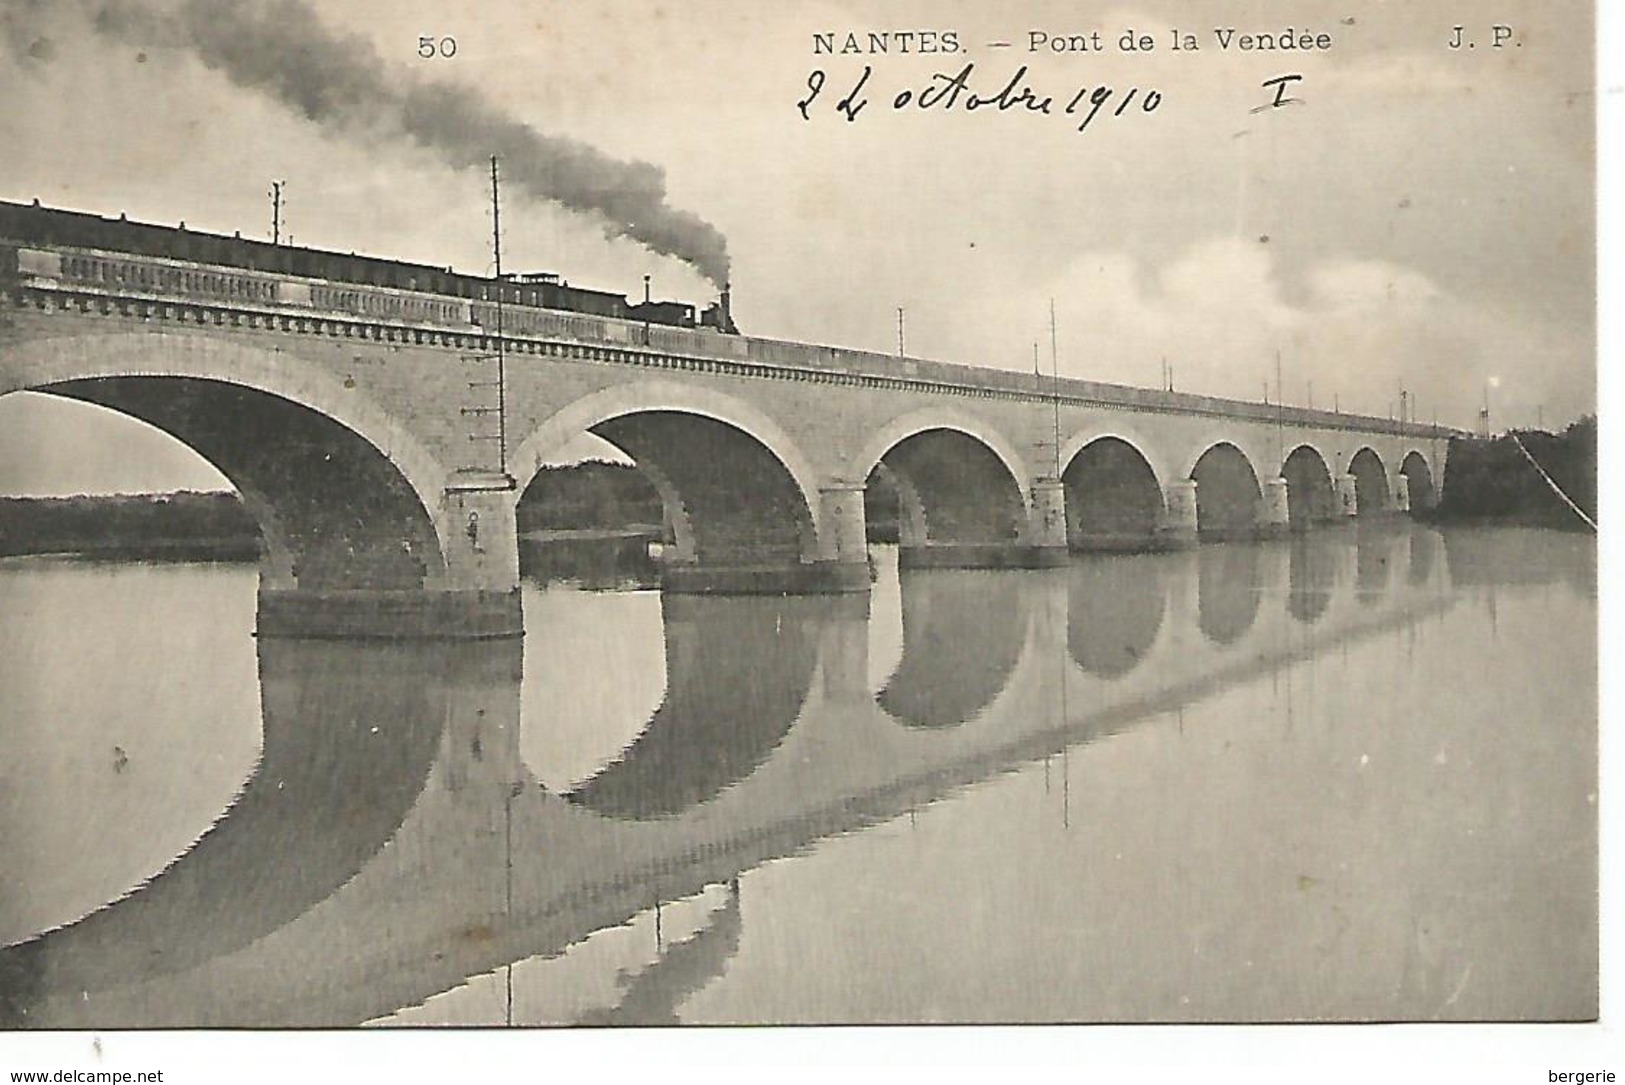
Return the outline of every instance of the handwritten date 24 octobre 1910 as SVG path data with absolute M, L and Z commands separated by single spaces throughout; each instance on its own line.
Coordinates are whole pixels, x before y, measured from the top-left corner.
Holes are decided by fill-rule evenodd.
M 975 62 L 967 62 L 955 73 L 937 72 L 921 87 L 900 89 L 891 98 L 892 109 L 948 112 L 959 109 L 969 112 L 981 110 L 1008 112 L 1015 110 L 1031 113 L 1080 117 L 1077 130 L 1084 131 L 1104 109 L 1120 117 L 1133 106 L 1138 113 L 1151 114 L 1161 105 L 1162 95 L 1158 90 L 1132 87 L 1122 92 L 1108 86 L 1081 86 L 1061 108 L 1055 96 L 1037 91 L 1027 81 L 1028 65 L 1021 65 L 996 92 L 984 93 L 972 87 L 976 72 Z M 867 96 L 874 67 L 868 65 L 833 106 L 836 113 L 853 122 L 871 102 Z M 813 107 L 825 93 L 829 75 L 821 68 L 812 70 L 806 81 L 807 94 L 795 104 L 804 120 L 811 120 Z
M 1013 111 L 1078 118 L 1077 130 L 1082 133 L 1103 112 L 1112 117 L 1153 114 L 1162 104 L 1164 95 L 1154 88 L 1130 87 L 1122 90 L 1106 85 L 1079 87 L 1063 107 L 1055 96 L 1035 90 L 1027 81 L 1028 66 L 1020 65 L 995 93 L 979 92 L 971 86 L 977 70 L 974 62 L 967 62 L 955 73 L 936 72 L 922 87 L 900 89 L 890 98 L 893 111 Z M 870 103 L 868 89 L 874 67 L 865 64 L 861 74 L 833 104 L 833 111 L 852 123 Z M 807 94 L 795 104 L 803 120 L 812 120 L 814 105 L 824 98 L 829 78 L 824 69 L 814 69 L 806 79 Z M 1297 73 L 1266 79 L 1261 85 L 1267 93 L 1265 108 L 1297 103 L 1288 90 L 1303 77 Z

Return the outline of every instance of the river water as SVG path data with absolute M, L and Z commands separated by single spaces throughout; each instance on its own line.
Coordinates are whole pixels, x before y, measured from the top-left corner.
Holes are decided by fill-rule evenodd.
M 922 1022 L 1590 1019 L 1597 1011 L 1596 555 L 1590 537 L 1514 529 L 1435 530 L 1404 524 L 1162 555 L 1076 558 L 1068 569 L 1018 572 L 907 571 L 880 547 L 872 599 L 698 599 L 528 583 L 525 640 L 447 646 L 253 639 L 255 572 L 236 566 L 96 564 L 46 557 L 0 562 L 0 1027 L 87 1027 Z

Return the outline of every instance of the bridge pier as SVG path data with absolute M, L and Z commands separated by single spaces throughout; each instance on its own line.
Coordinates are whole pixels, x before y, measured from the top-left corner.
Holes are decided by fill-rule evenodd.
M 871 579 L 867 548 L 863 484 L 837 479 L 819 488 L 822 525 L 813 559 L 793 562 L 706 561 L 693 554 L 681 554 L 661 567 L 661 590 L 676 594 L 721 595 L 808 595 L 862 593 L 869 591 Z
M 865 485 L 862 481 L 836 480 L 819 487 L 820 508 L 824 529 L 819 541 L 818 557 L 821 561 L 859 565 L 867 565 L 867 528 L 865 508 Z
M 1164 487 L 1164 512 L 1157 529 L 1157 537 L 1162 547 L 1172 549 L 1196 546 L 1198 539 L 1198 521 L 1196 497 L 1197 483 L 1192 478 L 1167 483 Z
M 1392 485 L 1392 498 L 1391 507 L 1397 514 L 1409 514 L 1412 506 L 1408 478 L 1401 474 Z
M 1290 522 L 1289 481 L 1282 477 L 1265 480 L 1259 518 L 1259 535 L 1265 538 L 1279 538 L 1288 535 Z
M 1066 488 L 1062 479 L 1045 477 L 1034 481 L 1031 488 L 1031 507 L 1029 517 L 1029 532 L 1031 543 L 1031 567 L 1042 568 L 1064 566 L 1069 560 L 1067 531 Z
M 854 596 L 837 604 L 828 621 L 821 623 L 819 652 L 822 696 L 831 704 L 873 706 L 868 681 L 869 641 L 869 601 L 867 597 Z
M 452 528 L 441 541 L 445 569 L 428 574 L 422 587 L 379 588 L 344 585 L 286 588 L 269 579 L 258 593 L 256 636 L 337 639 L 460 640 L 522 636 L 523 624 L 519 585 L 515 490 L 511 479 L 490 473 L 458 472 L 445 485 L 439 520 Z
M 1336 480 L 1336 489 L 1338 500 L 1338 508 L 1342 517 L 1351 518 L 1358 515 L 1359 509 L 1357 479 L 1354 474 L 1349 473 L 1339 476 Z

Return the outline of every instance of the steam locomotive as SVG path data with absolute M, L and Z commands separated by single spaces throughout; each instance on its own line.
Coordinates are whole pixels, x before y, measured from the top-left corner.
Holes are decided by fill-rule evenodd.
M 91 249 L 155 257 L 307 278 L 436 294 L 479 302 L 495 302 L 684 328 L 704 327 L 728 334 L 739 334 L 730 314 L 728 287 L 724 287 L 718 300 L 697 315 L 693 303 L 646 299 L 636 304 L 621 294 L 573 286 L 554 273 L 504 275 L 500 281 L 430 266 L 280 244 L 188 230 L 184 225 L 170 227 L 44 207 L 36 199 L 32 205 L 0 201 L 0 243 Z

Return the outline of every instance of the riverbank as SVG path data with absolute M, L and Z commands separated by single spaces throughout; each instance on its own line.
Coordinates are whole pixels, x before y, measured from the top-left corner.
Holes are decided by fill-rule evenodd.
M 1566 530 L 1591 531 L 1590 527 L 1560 498 L 1518 447 L 1519 441 L 1550 478 L 1594 522 L 1597 518 L 1596 417 L 1588 416 L 1570 424 L 1560 435 L 1541 431 L 1521 431 L 1493 438 L 1458 438 L 1451 442 L 1441 501 L 1427 518 L 1442 523 L 1456 524 L 1540 526 Z
M 261 550 L 258 526 L 234 493 L 177 492 L 165 494 L 119 495 L 80 495 L 56 498 L 0 498 L 0 557 L 31 555 L 74 555 L 107 560 L 255 562 Z

